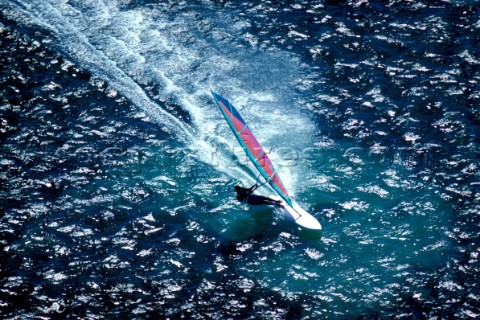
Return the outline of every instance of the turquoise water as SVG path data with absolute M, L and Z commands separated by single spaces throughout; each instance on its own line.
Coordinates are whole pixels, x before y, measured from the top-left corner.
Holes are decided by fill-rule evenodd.
M 0 309 L 1 318 L 133 318 L 370 319 L 374 318 L 445 319 L 478 317 L 479 229 L 479 90 L 479 10 L 477 2 L 399 2 L 379 3 L 360 1 L 291 2 L 183 1 L 30 1 L 8 1 L 1 4 L 0 205 L 1 258 Z M 273 207 L 247 207 L 235 201 L 233 188 L 236 184 L 253 185 L 257 175 L 216 107 L 210 89 L 233 101 L 269 153 L 291 195 L 321 222 L 323 231 L 304 230 L 284 219 Z M 272 196 L 272 191 L 263 187 L 261 193 Z

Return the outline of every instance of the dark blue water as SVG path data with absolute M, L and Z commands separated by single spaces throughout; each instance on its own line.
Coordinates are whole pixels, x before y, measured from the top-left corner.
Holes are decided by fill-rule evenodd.
M 117 318 L 381 319 L 472 319 L 480 317 L 480 245 L 480 107 L 480 6 L 477 1 L 261 1 L 89 1 L 19 0 L 0 3 L 0 315 L 1 319 Z M 319 233 L 298 228 L 270 207 L 249 208 L 235 202 L 233 186 L 254 184 L 256 175 L 213 102 L 211 89 L 233 101 L 269 153 L 291 195 L 325 227 Z M 265 187 L 260 192 L 272 195 Z

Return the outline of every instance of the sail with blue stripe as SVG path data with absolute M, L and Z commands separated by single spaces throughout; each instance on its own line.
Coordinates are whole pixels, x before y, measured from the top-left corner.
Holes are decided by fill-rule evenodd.
M 279 195 L 285 202 L 293 208 L 293 203 L 286 189 L 267 154 L 250 129 L 238 111 L 229 101 L 218 94 L 212 91 L 212 94 L 216 102 L 243 149 L 263 177 L 267 180 L 270 185 Z

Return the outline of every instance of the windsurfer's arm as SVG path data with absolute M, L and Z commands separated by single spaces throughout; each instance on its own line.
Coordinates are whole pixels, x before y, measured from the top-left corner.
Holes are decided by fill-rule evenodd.
M 253 193 L 258 187 L 259 187 L 257 183 L 251 187 L 248 189 L 247 189 L 249 194 Z

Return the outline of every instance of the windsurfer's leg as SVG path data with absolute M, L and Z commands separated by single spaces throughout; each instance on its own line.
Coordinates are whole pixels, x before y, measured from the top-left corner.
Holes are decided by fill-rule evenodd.
M 249 195 L 248 198 L 247 203 L 251 205 L 262 205 L 267 204 L 265 201 L 265 199 L 269 199 L 267 197 L 256 195 Z
M 251 205 L 280 205 L 282 201 L 278 200 L 278 201 L 267 197 L 256 195 L 250 195 L 248 198 L 248 199 L 247 203 Z
M 282 202 L 281 200 L 277 200 L 269 199 L 268 204 L 275 205 L 280 207 L 282 206 Z

